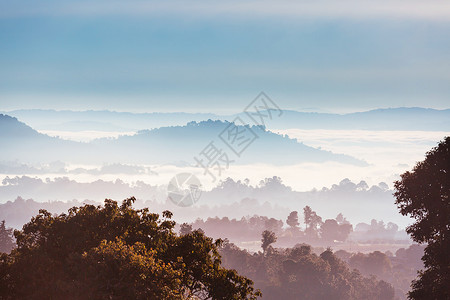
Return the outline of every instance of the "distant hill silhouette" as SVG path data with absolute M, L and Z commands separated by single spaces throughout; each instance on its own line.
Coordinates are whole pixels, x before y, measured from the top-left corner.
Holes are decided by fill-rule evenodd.
M 31 162 L 42 163 L 50 161 L 54 161 L 59 158 L 69 158 L 69 153 L 78 153 L 78 155 L 87 155 L 86 145 L 49 136 L 38 132 L 27 125 L 10 116 L 6 115 L 0 114 L 0 153 L 2 161 L 11 161 L 18 160 L 26 163 Z
M 74 131 L 88 130 L 109 131 L 136 131 L 144 129 L 149 129 L 167 126 L 182 125 L 192 121 L 200 121 L 210 119 L 221 119 L 219 115 L 200 113 L 185 113 L 181 112 L 171 113 L 138 113 L 107 111 L 109 110 L 95 111 L 91 110 L 85 111 L 76 111 L 64 110 L 60 111 L 36 109 L 30 109 L 28 110 L 17 110 L 9 112 L 4 112 L 9 115 L 17 117 L 38 130 L 51 130 Z
M 0 153 L 3 161 L 37 162 L 41 163 L 59 160 L 64 162 L 79 163 L 102 163 L 165 164 L 195 164 L 194 158 L 212 141 L 216 147 L 227 153 L 230 160 L 240 164 L 247 163 L 290 164 L 304 162 L 320 162 L 331 161 L 364 166 L 365 162 L 346 155 L 337 154 L 307 146 L 294 139 L 273 133 L 256 126 L 247 129 L 253 131 L 257 138 L 238 158 L 218 136 L 230 123 L 221 121 L 213 121 L 191 122 L 184 126 L 163 127 L 157 129 L 140 131 L 134 135 L 127 135 L 114 139 L 98 139 L 88 143 L 80 143 L 54 138 L 41 134 L 14 118 L 4 115 L 0 115 L 2 136 Z M 244 126 L 238 126 L 239 130 L 246 130 Z
M 17 118 L 8 115 L 0 114 L 0 137 L 6 138 L 19 137 L 38 137 L 40 134 L 35 130 L 23 123 L 18 121 Z
M 343 129 L 374 130 L 403 130 L 446 131 L 450 130 L 450 109 L 440 110 L 421 108 L 397 108 L 379 109 L 362 112 L 343 114 L 311 113 L 292 111 L 284 111 L 283 117 L 271 120 L 270 124 L 272 128 L 282 129 L 289 128 L 314 129 Z
M 344 114 L 326 113 L 300 112 L 286 109 L 280 118 L 275 118 L 267 124 L 268 128 L 283 129 L 295 128 L 306 129 L 349 129 L 372 130 L 422 130 L 445 131 L 450 130 L 450 109 L 440 110 L 414 107 L 410 108 L 403 107 L 397 108 L 378 109 L 362 112 Z M 237 115 L 244 116 L 244 114 L 222 115 L 203 113 L 184 113 L 180 112 L 166 113 L 140 113 L 105 111 L 71 111 L 39 110 L 17 110 L 6 113 L 19 118 L 39 130 L 54 130 L 73 131 L 88 130 L 111 131 L 133 131 L 170 126 L 180 126 L 192 121 L 200 122 L 208 119 L 232 121 Z

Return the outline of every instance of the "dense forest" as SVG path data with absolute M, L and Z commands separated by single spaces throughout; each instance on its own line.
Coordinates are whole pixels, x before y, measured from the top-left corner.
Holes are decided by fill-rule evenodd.
M 3 221 L 0 226 L 0 298 L 5 299 L 231 299 L 256 299 L 262 296 L 266 299 L 405 299 L 449 299 L 450 265 L 448 254 L 450 250 L 449 236 L 450 212 L 449 194 L 450 170 L 450 136 L 426 154 L 426 160 L 417 164 L 411 172 L 405 172 L 395 184 L 396 204 L 402 214 L 411 216 L 417 221 L 406 229 L 417 244 L 398 249 L 395 253 L 376 251 L 365 253 L 332 249 L 348 239 L 354 228 L 341 213 L 334 219 L 323 220 L 309 205 L 303 208 L 304 229 L 300 227 L 299 213 L 293 210 L 286 218 L 287 227 L 283 227 L 283 220 L 258 216 L 236 220 L 214 218 L 176 225 L 171 212 L 166 210 L 160 214 L 150 212 L 148 208 L 137 209 L 133 208 L 134 197 L 124 200 L 121 205 L 112 200 L 105 200 L 104 205 L 87 204 L 72 207 L 65 213 L 53 214 L 43 209 L 19 230 L 11 230 Z M 259 235 L 261 250 L 251 252 L 237 246 L 225 236 L 241 235 L 245 241 Z M 366 231 L 397 231 L 398 227 L 373 220 Z M 299 241 L 294 247 L 277 247 L 277 239 Z M 216 239 L 208 237 L 209 233 L 222 236 Z M 319 245 L 315 248 L 308 243 Z
M 291 211 L 284 221 L 279 219 L 256 215 L 244 217 L 240 219 L 229 219 L 228 217 L 218 218 L 197 219 L 195 222 L 188 224 L 197 229 L 203 229 L 209 236 L 227 238 L 233 241 L 253 241 L 258 240 L 260 235 L 265 229 L 274 232 L 278 238 L 278 245 L 288 246 L 300 243 L 306 243 L 323 246 L 339 246 L 354 242 L 359 242 L 367 244 L 400 243 L 408 244 L 409 240 L 403 236 L 398 226 L 394 223 L 390 222 L 386 224 L 382 221 L 378 221 L 373 218 L 370 224 L 364 223 L 359 223 L 354 226 L 340 213 L 335 218 L 323 220 L 311 207 L 305 206 L 301 214 L 297 211 Z
M 115 201 L 106 200 L 104 206 L 87 205 L 70 209 L 67 214 L 53 215 L 43 210 L 21 229 L 14 232 L 1 223 L 1 251 L 9 254 L 3 254 L 1 263 L 3 295 L 4 299 L 26 298 L 41 299 L 46 295 L 57 297 L 69 292 L 76 299 L 95 295 L 102 299 L 105 295 L 112 295 L 115 300 L 127 295 L 137 299 L 149 297 L 153 299 L 189 299 L 187 295 L 197 295 L 201 300 L 204 294 L 217 299 L 253 299 L 262 291 L 265 299 L 297 299 L 299 294 L 304 295 L 302 299 L 319 299 L 332 296 L 336 299 L 394 299 L 397 294 L 401 299 L 415 273 L 422 266 L 418 263 L 424 247 L 416 246 L 398 250 L 395 255 L 376 252 L 367 254 L 351 253 L 341 250 L 334 253 L 331 248 L 312 247 L 307 244 L 299 244 L 292 248 L 273 248 L 277 238 L 275 232 L 267 230 L 260 232 L 263 251 L 252 253 L 241 249 L 226 239 L 212 239 L 207 237 L 202 229 L 193 230 L 191 224 L 181 224 L 178 235 L 174 232 L 175 224 L 169 211 L 164 212 L 162 219 L 145 209 L 137 210 L 132 207 L 135 198 L 129 198 L 119 207 Z M 296 228 L 295 212 L 288 217 L 290 226 L 289 232 Z M 178 294 L 164 289 L 158 290 L 158 285 L 179 290 Z M 341 223 L 336 226 L 352 227 L 339 215 Z M 162 277 L 161 282 L 144 279 L 148 277 Z M 300 236 L 312 234 L 317 238 L 315 231 L 306 234 L 297 228 Z M 307 206 L 304 213 L 314 216 L 314 212 Z M 271 221 L 266 218 L 254 219 L 256 221 Z M 228 286 L 225 293 L 220 287 Z M 122 283 L 124 276 L 129 279 Z

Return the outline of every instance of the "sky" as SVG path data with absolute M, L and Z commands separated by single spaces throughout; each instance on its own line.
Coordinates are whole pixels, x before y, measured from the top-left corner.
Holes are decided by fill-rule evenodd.
M 92 109 L 105 109 L 121 111 L 170 111 L 232 113 L 241 111 L 260 91 L 265 91 L 283 109 L 340 113 L 390 107 L 414 106 L 441 109 L 450 107 L 450 2 L 437 0 L 425 1 L 388 0 L 370 1 L 363 0 L 277 1 L 98 1 L 0 1 L 0 110 L 26 109 L 30 108 L 87 110 Z

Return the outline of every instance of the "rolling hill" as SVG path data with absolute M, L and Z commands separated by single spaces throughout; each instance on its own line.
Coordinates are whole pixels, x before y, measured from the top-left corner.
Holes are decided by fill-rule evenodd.
M 337 154 L 307 146 L 300 142 L 287 136 L 279 135 L 256 126 L 250 126 L 234 125 L 226 121 L 213 121 L 191 122 L 183 126 L 162 127 L 157 129 L 143 130 L 133 135 L 125 135 L 115 139 L 98 139 L 88 143 L 73 142 L 42 134 L 16 119 L 6 115 L 0 115 L 0 129 L 1 133 L 0 150 L 2 160 L 7 161 L 34 162 L 41 163 L 59 160 L 64 162 L 93 164 L 106 163 L 161 164 L 188 164 L 195 165 L 194 156 L 197 156 L 211 144 L 228 156 L 229 161 L 242 164 L 250 163 L 289 164 L 304 162 L 319 162 L 332 161 L 355 165 L 365 166 L 365 162 L 346 155 Z M 250 139 L 246 148 L 237 154 L 233 150 L 232 140 L 227 140 L 228 135 L 227 128 L 233 128 L 240 132 L 245 131 L 251 133 L 243 140 L 237 140 L 242 144 L 244 140 Z

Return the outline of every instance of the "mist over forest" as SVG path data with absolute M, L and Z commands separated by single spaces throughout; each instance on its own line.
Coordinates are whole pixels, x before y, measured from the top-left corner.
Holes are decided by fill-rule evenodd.
M 28 119 L 40 129 L 36 130 L 17 119 L 6 115 L 0 115 L 2 130 L 0 172 L 2 179 L 0 187 L 0 220 L 4 220 L 2 229 L 12 235 L 12 229 L 20 229 L 44 210 L 57 217 L 76 207 L 89 206 L 101 208 L 105 199 L 121 200 L 133 196 L 134 207 L 161 214 L 169 209 L 176 221 L 173 230 L 182 236 L 200 233 L 212 238 L 226 241 L 218 248 L 224 266 L 252 279 L 256 288 L 262 291 L 265 299 L 297 299 L 299 293 L 309 294 L 308 299 L 320 299 L 327 293 L 343 293 L 339 284 L 317 286 L 307 292 L 307 286 L 317 284 L 305 278 L 313 276 L 331 277 L 336 272 L 352 286 L 353 299 L 406 299 L 410 283 L 424 266 L 420 259 L 424 252 L 424 245 L 415 244 L 405 230 L 414 220 L 397 213 L 392 179 L 399 175 L 379 176 L 386 181 L 373 182 L 375 177 L 367 174 L 354 181 L 345 177 L 345 169 L 352 167 L 358 172 L 379 173 L 383 166 L 380 162 L 385 153 L 360 159 L 358 154 L 371 148 L 400 149 L 402 144 L 394 142 L 393 137 L 405 132 L 398 129 L 429 131 L 428 138 L 422 137 L 424 147 L 430 144 L 433 137 L 449 127 L 446 111 L 425 111 L 435 121 L 432 126 L 425 117 L 424 122 L 412 122 L 416 114 L 425 113 L 419 109 L 369 111 L 363 116 L 366 120 L 363 131 L 346 131 L 348 124 L 355 124 L 361 116 L 357 114 L 337 116 L 322 114 L 310 115 L 309 126 L 296 122 L 296 112 L 287 112 L 283 123 L 272 123 L 273 132 L 257 126 L 240 128 L 250 128 L 257 133 L 256 144 L 230 164 L 234 166 L 216 181 L 200 173 L 192 158 L 208 141 L 216 139 L 230 123 L 223 116 L 198 114 L 130 114 L 109 112 L 15 111 L 11 113 Z M 168 180 L 171 172 L 194 171 L 205 181 L 212 181 L 204 186 L 198 203 L 187 207 L 175 205 L 168 197 Z M 279 169 L 295 166 L 303 173 L 337 171 L 332 184 L 317 186 L 325 177 L 319 175 L 312 189 L 299 189 L 293 173 L 284 173 Z M 412 148 L 403 163 L 399 161 L 384 170 L 385 174 L 410 167 L 413 150 L 418 154 L 420 148 Z M 407 128 L 387 125 L 392 115 L 412 123 Z M 370 120 L 370 115 L 386 118 L 385 128 Z M 277 175 L 262 176 L 258 169 L 284 174 L 289 183 Z M 370 138 L 359 144 L 359 150 L 354 151 L 357 140 L 364 131 Z M 148 129 L 125 127 L 125 123 L 156 128 Z M 14 243 L 2 245 L 4 251 L 8 252 L 16 247 Z M 333 140 L 329 135 L 334 130 L 343 136 Z M 180 116 L 195 120 L 180 125 Z M 93 132 L 95 137 L 84 141 L 78 139 Z M 311 147 L 301 141 L 302 135 L 315 146 Z M 341 147 L 346 135 L 349 140 L 348 147 Z M 392 136 L 382 141 L 383 133 L 386 137 L 388 127 Z M 251 179 L 235 175 L 246 172 Z M 322 143 L 333 152 L 316 146 Z M 60 131 L 65 137 L 53 136 Z M 142 123 L 130 122 L 134 118 Z M 26 149 L 36 149 L 32 154 Z
M 25 0 L 0 2 L 0 300 L 124 300 L 450 300 L 450 4 L 442 0 L 415 1 L 393 0 L 362 1 L 252 0 L 115 1 Z
M 49 202 L 50 208 L 53 201 L 92 201 L 100 203 L 107 197 L 114 199 L 119 199 L 132 195 L 136 196 L 138 202 L 157 208 L 160 212 L 165 207 L 170 207 L 180 221 L 192 221 L 199 217 L 205 218 L 214 216 L 237 218 L 255 214 L 265 214 L 271 217 L 283 218 L 287 211 L 299 209 L 306 205 L 311 205 L 322 214 L 328 217 L 334 216 L 337 210 L 343 213 L 353 222 L 371 221 L 366 216 L 365 211 L 369 208 L 371 217 L 390 222 L 397 222 L 403 229 L 410 220 L 391 212 L 393 205 L 392 191 L 385 182 L 370 188 L 364 181 L 356 184 L 347 179 L 328 188 L 303 192 L 294 191 L 288 186 L 284 185 L 279 177 L 267 178 L 254 186 L 247 183 L 228 178 L 211 190 L 202 192 L 201 201 L 194 207 L 180 208 L 167 200 L 167 186 L 150 185 L 140 180 L 131 184 L 118 179 L 111 181 L 98 180 L 94 182 L 78 182 L 67 177 L 59 177 L 43 179 L 26 176 L 7 177 L 2 180 L 0 191 L 7 203 L 12 202 L 18 197 L 44 203 Z

